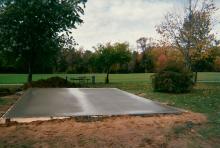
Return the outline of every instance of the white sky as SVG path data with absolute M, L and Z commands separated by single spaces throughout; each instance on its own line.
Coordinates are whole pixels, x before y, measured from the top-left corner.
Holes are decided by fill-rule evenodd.
M 188 0 L 88 0 L 87 4 L 86 2 L 85 15 L 81 18 L 85 21 L 74 31 L 73 36 L 78 44 L 83 47 L 87 50 L 92 50 L 92 47 L 97 45 L 98 43 L 115 42 L 119 41 L 120 42 L 128 41 L 132 47 L 136 47 L 136 40 L 141 37 L 152 37 L 158 40 L 159 36 L 156 31 L 155 26 L 159 24 L 163 19 L 165 15 L 168 11 L 182 11 L 182 7 L 185 5 Z M 220 22 L 220 9 L 216 13 L 216 19 Z M 214 0 L 218 8 L 220 8 L 220 0 Z M 220 24 L 217 24 L 215 30 L 220 32 Z

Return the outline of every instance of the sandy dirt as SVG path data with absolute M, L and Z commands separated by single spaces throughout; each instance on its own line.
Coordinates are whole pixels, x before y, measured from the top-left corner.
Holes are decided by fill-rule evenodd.
M 0 147 L 8 146 L 27 147 L 68 147 L 101 147 L 99 148 L 108 147 L 141 147 L 158 148 L 156 147 L 184 148 L 194 144 L 195 140 L 192 140 L 192 137 L 199 137 L 199 135 L 194 128 L 199 126 L 206 121 L 206 117 L 201 114 L 188 112 L 180 115 L 171 115 L 152 117 L 141 117 L 135 116 L 113 117 L 93 122 L 79 122 L 74 119 L 68 119 L 47 121 L 41 122 L 39 121 L 27 124 L 22 124 L 0 125 Z M 209 145 L 200 140 L 201 147 L 208 147 Z

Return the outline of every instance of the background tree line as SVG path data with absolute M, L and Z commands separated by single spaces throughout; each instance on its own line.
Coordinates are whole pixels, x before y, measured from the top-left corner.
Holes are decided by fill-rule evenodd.
M 77 49 L 75 48 L 62 48 L 57 55 L 51 62 L 46 64 L 42 64 L 42 62 L 36 63 L 37 66 L 33 69 L 33 73 L 101 73 L 106 72 L 106 68 L 107 64 L 104 60 L 110 60 L 106 62 L 114 63 L 111 66 L 111 73 L 134 73 L 155 72 L 159 69 L 163 68 L 166 64 L 166 63 L 174 61 L 180 63 L 180 64 L 184 63 L 184 57 L 180 51 L 174 47 L 166 45 L 159 45 L 153 42 L 149 42 L 149 38 L 143 37 L 137 40 L 137 49 L 131 49 L 128 43 L 117 43 L 113 44 L 109 43 L 97 45 L 93 50 L 86 50 L 82 48 Z M 201 53 L 200 54 L 200 58 L 192 62 L 192 66 L 198 71 L 220 71 L 220 50 L 219 46 L 214 46 Z M 21 59 L 16 61 L 9 59 L 7 55 L 0 54 L 0 73 L 27 73 L 27 65 Z M 120 57 L 126 54 L 126 58 L 119 61 L 113 56 L 114 52 L 118 53 L 119 58 Z M 121 46 L 121 51 L 114 51 L 114 46 Z M 103 52 L 103 49 L 107 49 L 107 53 Z

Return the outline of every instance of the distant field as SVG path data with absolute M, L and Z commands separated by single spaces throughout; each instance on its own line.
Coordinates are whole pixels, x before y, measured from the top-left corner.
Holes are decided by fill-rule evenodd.
M 110 74 L 110 82 L 114 83 L 118 83 L 123 82 L 121 83 L 132 82 L 145 82 L 150 83 L 151 81 L 151 77 L 152 73 L 141 73 L 139 74 Z M 33 76 L 33 80 L 45 79 L 51 77 L 55 76 L 59 76 L 65 78 L 67 75 L 68 79 L 71 78 L 79 76 L 90 76 L 95 75 L 96 77 L 96 82 L 102 83 L 105 79 L 106 74 L 34 74 Z M 25 83 L 27 80 L 27 74 L 0 74 L 0 84 L 18 84 Z M 220 73 L 208 72 L 198 73 L 198 81 L 207 82 L 211 81 L 211 82 L 215 81 L 220 82 Z

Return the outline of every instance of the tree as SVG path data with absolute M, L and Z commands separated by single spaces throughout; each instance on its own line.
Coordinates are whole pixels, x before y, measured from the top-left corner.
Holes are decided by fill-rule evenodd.
M 160 24 L 157 28 L 158 33 L 159 33 L 165 38 L 176 48 L 180 50 L 184 57 L 185 64 L 188 69 L 196 71 L 196 76 L 197 74 L 197 69 L 193 69 L 193 65 L 192 61 L 196 56 L 194 55 L 199 55 L 198 53 L 204 52 L 205 51 L 212 47 L 215 43 L 215 38 L 213 33 L 212 35 L 212 16 L 216 9 L 214 4 L 212 0 L 205 0 L 201 1 L 195 0 L 196 1 L 189 0 L 188 6 L 189 7 L 185 8 L 185 12 L 184 17 L 179 16 L 175 13 L 168 13 L 165 18 L 165 21 Z M 195 77 L 195 81 L 197 81 L 197 77 Z
M 85 68 L 85 71 L 83 72 L 89 72 L 89 73 L 93 72 L 93 56 L 94 58 L 92 51 L 88 50 L 86 50 L 83 55 L 83 64 Z
M 154 68 L 154 65 L 153 58 L 150 52 L 151 52 L 150 50 L 156 45 L 153 41 L 153 38 L 142 37 L 140 38 L 136 41 L 137 45 L 137 49 L 141 49 L 141 60 L 140 65 L 142 70 L 143 68 L 143 72 L 152 72 Z
M 146 72 L 153 72 L 154 70 L 154 63 L 155 65 L 154 61 L 152 53 L 151 55 L 151 50 L 150 49 L 146 51 L 141 53 L 142 55 L 141 62 L 141 66 L 145 73 Z
M 214 67 L 216 72 L 220 72 L 220 56 L 218 56 L 215 60 Z
M 143 52 L 144 52 L 149 49 L 153 47 L 154 45 L 155 47 L 155 43 L 153 42 L 153 38 L 149 37 L 150 38 L 146 37 L 142 37 L 140 38 L 136 41 L 137 45 L 137 49 L 139 49 Z
M 111 71 L 111 69 L 114 65 L 118 64 L 122 64 L 127 63 L 130 61 L 131 57 L 131 53 L 129 49 L 129 44 L 127 43 L 116 43 L 112 45 L 111 43 L 108 43 L 104 45 L 101 44 L 96 48 L 96 52 L 98 57 L 97 58 L 98 61 L 97 62 L 98 66 L 104 67 L 103 68 L 107 75 L 106 74 L 106 79 L 105 83 L 109 84 L 109 75 Z
M 55 64 L 53 68 L 54 68 L 54 72 L 66 72 L 66 71 L 68 67 L 67 57 L 68 57 L 70 50 L 73 50 L 69 48 L 62 48 L 59 52 L 59 53 L 55 60 Z
M 76 28 L 76 24 L 79 24 L 83 22 L 80 15 L 84 13 L 83 8 L 85 5 L 86 0 L 49 0 L 51 1 L 43 0 L 1 0 L 0 5 L 0 49 L 4 53 L 6 53 L 15 58 L 15 62 L 22 61 L 27 66 L 28 72 L 28 82 L 32 82 L 32 76 L 33 70 L 36 66 L 42 65 L 53 64 L 54 59 L 62 47 L 71 40 L 74 40 L 69 36 L 72 28 Z M 68 38 L 69 40 L 65 39 Z
M 128 70 L 131 72 L 136 73 L 143 73 L 144 71 L 144 70 L 141 64 L 142 56 L 139 52 L 135 51 L 132 52 L 132 57 L 130 63 L 129 61 L 129 66 Z
M 159 71 L 164 68 L 165 68 L 165 67 L 167 64 L 168 59 L 166 55 L 162 53 L 158 58 L 157 61 L 157 70 Z
M 199 53 L 195 54 L 192 58 L 192 68 L 197 71 L 213 71 L 214 69 L 214 65 L 216 57 L 216 53 L 215 51 L 216 49 L 214 48 L 210 48 L 212 49 L 207 49 L 206 51 Z

